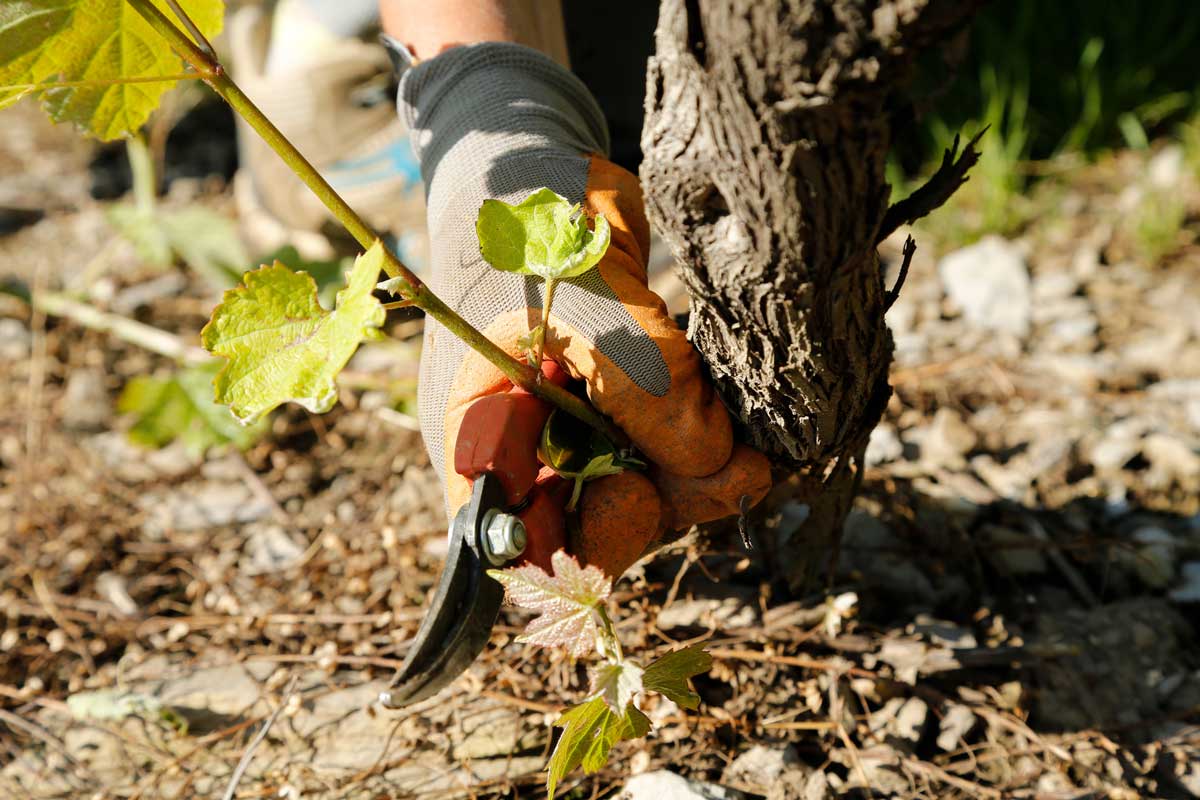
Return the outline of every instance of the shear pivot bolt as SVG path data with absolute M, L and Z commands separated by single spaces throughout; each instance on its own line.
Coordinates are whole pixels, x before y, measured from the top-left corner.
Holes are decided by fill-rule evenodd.
M 513 515 L 493 509 L 487 512 L 483 520 L 484 545 L 488 558 L 494 566 L 498 566 L 520 555 L 525 549 L 527 540 L 525 527 L 521 520 Z

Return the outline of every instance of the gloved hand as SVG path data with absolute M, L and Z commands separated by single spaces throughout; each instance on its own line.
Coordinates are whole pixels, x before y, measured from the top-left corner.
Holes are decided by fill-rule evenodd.
M 569 546 L 576 555 L 618 577 L 666 532 L 737 513 L 743 495 L 756 504 L 770 487 L 769 464 L 757 450 L 733 444 L 730 417 L 703 375 L 701 359 L 646 282 L 649 231 L 637 178 L 603 158 L 609 142 L 603 116 L 581 81 L 539 52 L 515 44 L 489 43 L 456 47 L 414 66 L 402 47 L 392 42 L 400 68 L 399 108 L 410 130 L 426 184 L 434 291 L 499 346 L 521 359 L 519 340 L 540 322 L 541 280 L 494 270 L 481 258 L 473 224 L 484 198 L 516 204 L 542 185 L 608 220 L 612 231 L 610 248 L 596 270 L 559 283 L 546 333 L 545 353 L 575 379 L 585 381 L 591 403 L 624 430 L 651 465 L 645 473 L 630 471 L 586 483 L 580 505 L 580 530 Z M 418 399 L 423 435 L 433 463 L 445 481 L 448 506 L 453 512 L 470 498 L 470 481 L 455 472 L 454 447 L 464 417 L 478 400 L 512 388 L 500 371 L 432 320 L 427 320 Z M 537 449 L 536 424 L 527 444 L 530 459 Z

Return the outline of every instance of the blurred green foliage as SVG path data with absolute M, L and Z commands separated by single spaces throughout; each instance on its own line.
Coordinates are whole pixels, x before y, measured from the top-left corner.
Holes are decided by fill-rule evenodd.
M 915 124 L 898 135 L 889 171 L 896 199 L 910 191 L 917 177 L 929 173 L 957 132 L 969 137 L 986 125 L 989 130 L 981 141 L 982 156 L 969 181 L 950 204 L 956 213 L 939 215 L 941 224 L 953 223 L 953 238 L 969 238 L 985 232 L 1012 233 L 1033 213 L 1023 195 L 1029 181 L 1029 162 L 1053 158 L 1087 160 L 1115 147 L 1141 147 L 1200 112 L 1200 8 L 1194 0 L 1155 0 L 1146 3 L 1123 0 L 997 0 L 984 8 L 963 41 L 928 54 L 919 66 L 913 90 Z
M 267 428 L 265 419 L 249 425 L 240 424 L 227 407 L 216 403 L 213 398 L 213 380 L 223 363 L 215 359 L 210 363 L 178 369 L 165 376 L 137 375 L 127 382 L 118 401 L 118 412 L 132 416 L 133 423 L 129 430 L 129 438 L 136 443 L 149 448 L 161 448 L 179 439 L 189 452 L 199 455 L 211 448 L 229 443 L 245 450 L 265 435 Z
M 970 30 L 966 53 L 948 86 L 945 53 L 931 53 L 919 68 L 916 96 L 928 98 L 933 110 L 923 119 L 916 146 L 929 157 L 939 152 L 946 134 L 981 122 L 998 127 L 1011 152 L 1019 151 L 1027 158 L 1042 159 L 1066 152 L 1094 153 L 1113 146 L 1144 147 L 1153 136 L 1200 108 L 1200 7 L 1192 0 L 1154 0 L 1145 3 L 1122 0 L 1000 0 L 985 7 Z

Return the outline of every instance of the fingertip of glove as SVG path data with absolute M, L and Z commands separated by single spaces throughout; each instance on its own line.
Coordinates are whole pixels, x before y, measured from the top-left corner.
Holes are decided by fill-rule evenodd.
M 649 479 L 641 473 L 627 471 L 616 475 L 604 477 L 589 483 L 583 495 L 580 508 L 580 531 L 572 549 L 585 563 L 597 566 L 615 579 L 623 574 L 658 536 L 662 514 L 662 504 L 657 491 Z
M 712 475 L 698 477 L 690 477 L 659 469 L 654 476 L 664 509 L 663 514 L 665 527 L 675 530 L 719 519 L 739 513 L 742 506 L 742 498 L 746 496 L 749 507 L 756 505 L 766 496 L 772 484 L 771 465 L 766 456 L 750 446 L 740 443 L 735 445 L 726 463 Z
M 659 431 L 651 437 L 643 437 L 638 443 L 655 464 L 675 474 L 691 478 L 700 478 L 715 474 L 727 464 L 734 450 L 732 423 L 723 406 L 716 402 L 699 408 L 692 407 L 684 417 L 664 421 Z

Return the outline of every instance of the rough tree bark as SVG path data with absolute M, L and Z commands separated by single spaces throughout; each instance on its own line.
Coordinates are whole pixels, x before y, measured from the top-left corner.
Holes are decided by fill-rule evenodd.
M 952 153 L 937 178 L 911 201 L 889 209 L 885 162 L 892 138 L 886 104 L 909 79 L 916 53 L 960 30 L 981 3 L 974 0 L 662 0 L 655 52 L 649 63 L 641 174 L 650 218 L 672 246 L 691 298 L 689 334 L 707 361 L 719 390 L 751 441 L 784 469 L 798 471 L 810 517 L 777 554 L 794 589 L 806 586 L 820 573 L 859 484 L 865 445 L 891 394 L 887 378 L 893 345 L 883 317 L 892 297 L 883 285 L 876 244 L 897 226 L 939 206 L 962 181 L 975 155 L 970 145 L 959 159 Z

